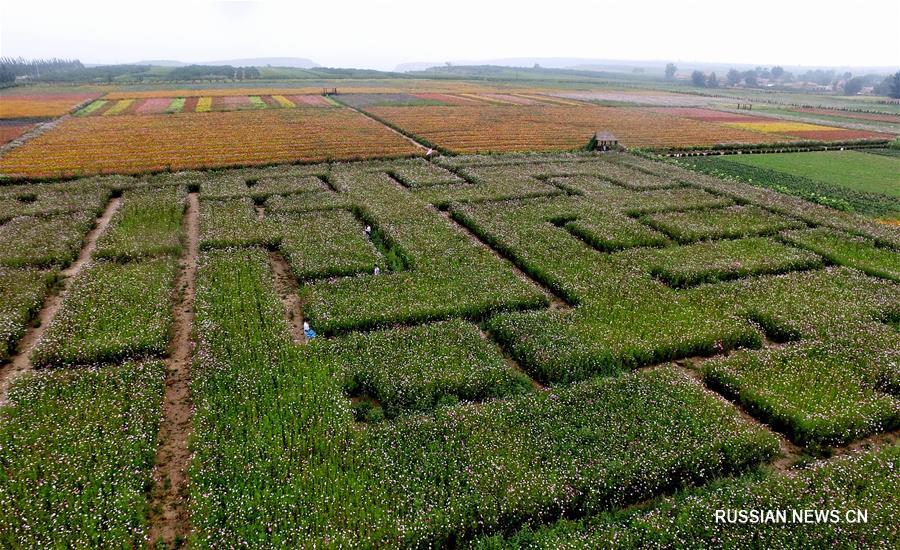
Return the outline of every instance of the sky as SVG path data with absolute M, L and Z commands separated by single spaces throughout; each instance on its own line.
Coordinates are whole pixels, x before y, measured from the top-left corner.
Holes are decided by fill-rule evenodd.
M 73 0 L 54 2 L 35 0 L 0 0 L 0 56 L 77 58 L 86 63 L 118 63 L 152 59 L 172 59 L 189 62 L 256 57 L 304 57 L 326 66 L 390 69 L 404 62 L 493 59 L 511 57 L 559 57 L 804 66 L 900 66 L 900 1 L 763 0 L 603 1 L 525 1 L 455 0 L 447 2 L 397 0 L 243 1 L 178 0 L 132 1 Z

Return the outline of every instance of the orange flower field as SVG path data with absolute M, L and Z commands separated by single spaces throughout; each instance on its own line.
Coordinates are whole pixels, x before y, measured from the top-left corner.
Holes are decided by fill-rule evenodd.
M 13 125 L 0 125 L 0 145 L 5 144 L 17 138 L 26 132 L 34 126 L 34 124 L 17 124 Z
M 96 98 L 99 94 L 56 94 L 52 95 L 6 95 L 0 96 L 0 119 L 37 117 L 56 117 L 67 113 L 77 105 L 90 99 Z
M 48 177 L 106 173 L 137 173 L 153 171 L 260 164 L 410 156 L 419 150 L 408 141 L 380 124 L 348 109 L 297 108 L 196 114 L 192 113 L 137 117 L 72 117 L 54 129 L 5 154 L 0 160 L 0 173 L 17 177 Z
M 640 108 L 605 107 L 584 105 L 576 107 L 543 105 L 520 106 L 484 105 L 447 107 L 429 106 L 393 107 L 371 107 L 369 112 L 410 133 L 450 151 L 459 153 L 558 150 L 569 150 L 584 146 L 596 130 L 610 132 L 617 136 L 622 144 L 629 147 L 661 147 L 710 146 L 723 143 L 768 143 L 786 140 L 782 137 L 663 114 Z

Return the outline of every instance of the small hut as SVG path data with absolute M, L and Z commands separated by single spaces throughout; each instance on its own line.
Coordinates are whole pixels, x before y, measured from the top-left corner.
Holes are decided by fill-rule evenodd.
M 597 131 L 590 140 L 590 150 L 604 151 L 619 150 L 620 147 L 616 136 L 608 132 L 602 131 Z

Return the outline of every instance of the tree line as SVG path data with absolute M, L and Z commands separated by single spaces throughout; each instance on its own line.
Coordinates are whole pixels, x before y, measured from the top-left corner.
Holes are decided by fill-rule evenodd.
M 695 87 L 716 88 L 723 84 L 732 87 L 759 87 L 761 81 L 781 85 L 796 81 L 814 83 L 823 86 L 830 86 L 832 90 L 842 92 L 846 95 L 856 95 L 866 87 L 871 86 L 874 94 L 899 99 L 900 95 L 900 72 L 887 76 L 872 74 L 856 76 L 849 72 L 841 74 L 834 70 L 824 70 L 820 69 L 810 70 L 796 76 L 779 66 L 775 66 L 770 69 L 761 67 L 749 70 L 741 71 L 732 68 L 727 72 L 722 83 L 714 71 L 708 74 L 698 70 L 692 71 L 691 82 Z M 673 79 L 678 69 L 673 63 L 668 63 L 665 69 L 665 77 L 669 80 Z
M 15 83 L 17 79 L 26 79 L 31 81 L 82 82 L 111 82 L 119 77 L 131 75 L 133 79 L 141 81 L 152 67 L 148 65 L 122 64 L 87 67 L 76 59 L 32 59 L 0 57 L 0 86 Z M 155 79 L 174 80 L 232 79 L 239 80 L 260 78 L 260 71 L 255 67 L 190 65 L 161 71 L 155 70 L 152 76 Z
M 0 83 L 7 83 L 14 82 L 17 77 L 26 77 L 37 79 L 84 68 L 81 62 L 76 59 L 62 59 L 58 58 L 42 59 L 33 59 L 27 60 L 21 57 L 16 58 L 5 56 L 0 58 Z

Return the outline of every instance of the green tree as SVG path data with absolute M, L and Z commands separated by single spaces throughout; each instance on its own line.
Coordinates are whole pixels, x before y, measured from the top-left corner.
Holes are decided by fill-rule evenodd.
M 896 74 L 887 76 L 880 84 L 875 87 L 875 92 L 880 95 L 884 95 L 896 99 L 900 99 L 900 70 Z
M 706 84 L 706 76 L 702 71 L 696 70 L 692 72 L 691 77 L 693 85 L 699 87 L 704 87 Z
M 12 69 L 5 65 L 0 65 L 0 84 L 6 84 L 15 82 L 16 77 L 15 73 Z
M 744 82 L 748 86 L 753 87 L 757 86 L 757 72 L 753 70 L 748 70 L 742 74 Z
M 677 67 L 672 63 L 671 62 L 666 65 L 665 70 L 665 77 L 670 80 L 672 79 L 677 71 Z
M 849 80 L 845 81 L 843 88 L 845 95 L 856 95 L 863 89 L 864 79 L 860 77 L 855 77 Z
M 726 81 L 729 86 L 737 86 L 740 82 L 742 77 L 740 72 L 733 68 L 728 71 L 726 75 Z
M 711 72 L 706 81 L 706 87 L 711 88 L 716 88 L 719 86 L 719 82 L 717 76 L 715 72 Z
M 771 72 L 772 77 L 776 79 L 780 79 L 783 75 L 785 71 L 784 70 L 781 66 L 773 66 L 770 72 Z

